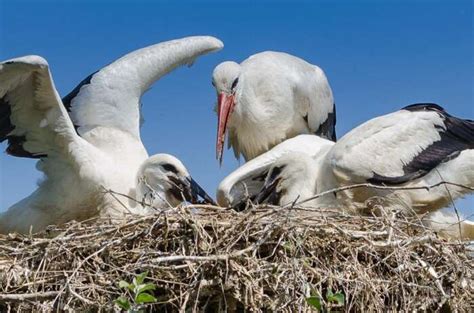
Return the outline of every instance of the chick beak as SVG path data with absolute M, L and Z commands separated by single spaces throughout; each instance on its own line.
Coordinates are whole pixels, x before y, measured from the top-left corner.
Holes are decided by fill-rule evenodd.
M 204 200 L 203 203 L 206 204 L 217 205 L 215 202 L 198 183 L 191 177 L 186 177 L 187 184 L 186 184 L 188 188 L 189 188 L 187 192 L 185 192 L 186 201 L 187 201 L 194 204 L 199 203 L 199 197 L 200 197 Z

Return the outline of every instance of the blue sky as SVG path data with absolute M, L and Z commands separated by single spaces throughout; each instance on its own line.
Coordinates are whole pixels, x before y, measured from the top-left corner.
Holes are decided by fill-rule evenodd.
M 215 159 L 215 139 L 216 117 L 213 111 L 215 93 L 211 85 L 211 70 L 221 62 L 227 60 L 241 61 L 255 53 L 267 50 L 288 52 L 320 66 L 326 73 L 334 93 L 338 111 L 337 131 L 339 136 L 366 120 L 416 102 L 434 102 L 444 105 L 452 114 L 474 119 L 473 92 L 473 10 L 471 1 L 373 1 L 249 2 L 217 1 L 213 2 L 101 1 L 14 1 L 2 0 L 0 4 L 0 60 L 30 54 L 39 54 L 49 61 L 57 88 L 63 96 L 75 87 L 84 77 L 128 52 L 161 41 L 192 35 L 212 35 L 221 39 L 226 46 L 221 52 L 203 57 L 190 68 L 182 68 L 161 79 L 143 98 L 145 122 L 142 132 L 142 138 L 150 154 L 161 152 L 174 154 L 182 160 L 195 178 L 213 195 L 219 180 L 239 165 L 231 151 L 226 151 L 223 165 L 221 169 Z M 31 193 L 41 174 L 35 170 L 33 160 L 14 158 L 2 153 L 0 157 L 0 211 Z M 459 203 L 466 214 L 473 213 L 473 197 Z

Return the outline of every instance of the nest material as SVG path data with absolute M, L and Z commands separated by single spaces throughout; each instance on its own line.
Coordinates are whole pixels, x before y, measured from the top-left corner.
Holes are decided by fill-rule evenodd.
M 52 227 L 45 232 L 30 236 L 10 235 L 0 237 L 0 311 L 11 310 L 55 311 L 60 310 L 118 310 L 113 301 L 126 292 L 117 285 L 120 280 L 131 281 L 139 272 L 148 271 L 147 281 L 157 285 L 154 294 L 158 301 L 143 308 L 155 311 L 211 312 L 216 311 L 276 311 L 303 312 L 313 310 L 306 301 L 309 296 L 319 297 L 323 307 L 349 311 L 384 310 L 436 310 L 445 309 L 470 311 L 474 305 L 474 261 L 466 245 L 460 242 L 447 242 L 423 227 L 417 218 L 391 214 L 375 217 L 352 216 L 344 213 L 315 211 L 301 208 L 256 207 L 240 212 L 209 206 L 185 206 L 146 217 L 135 217 L 118 224 L 98 219 L 85 222 L 73 222 L 61 227 Z M 342 306 L 327 301 L 327 290 L 344 294 L 345 300 Z

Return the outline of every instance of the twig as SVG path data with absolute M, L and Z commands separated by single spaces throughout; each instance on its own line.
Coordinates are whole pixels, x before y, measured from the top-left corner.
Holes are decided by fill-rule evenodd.
M 315 195 L 311 197 L 298 202 L 296 205 L 299 205 L 309 201 L 314 200 L 329 194 L 337 193 L 341 191 L 362 188 L 369 188 L 381 190 L 390 190 L 394 191 L 401 190 L 426 190 L 428 191 L 433 188 L 437 187 L 441 185 L 450 185 L 474 191 L 474 188 L 469 186 L 464 185 L 450 182 L 441 181 L 435 184 L 423 186 L 415 186 L 411 187 L 403 186 L 387 186 L 375 185 L 368 183 L 364 183 L 345 186 L 328 190 Z M 288 204 L 286 207 L 291 204 Z
M 468 311 L 474 262 L 465 243 L 442 241 L 430 230 L 422 226 L 416 217 L 402 210 L 393 220 L 388 216 L 359 216 L 333 210 L 318 211 L 295 208 L 291 211 L 275 206 L 258 206 L 241 213 L 215 207 L 193 210 L 194 205 L 183 205 L 171 210 L 148 216 L 130 216 L 120 223 L 111 223 L 101 218 L 79 223 L 73 222 L 61 227 L 51 227 L 49 232 L 30 236 L 0 236 L 0 246 L 11 247 L 3 250 L 7 260 L 0 271 L 0 295 L 8 295 L 0 300 L 0 308 L 15 311 L 36 311 L 68 308 L 75 311 L 84 311 L 93 306 L 109 311 L 115 310 L 113 302 L 121 293 L 117 285 L 120 280 L 132 281 L 139 272 L 149 272 L 145 282 L 155 284 L 159 300 L 146 308 L 155 311 L 174 311 L 183 310 L 210 311 L 224 305 L 224 296 L 230 309 L 235 307 L 250 311 L 266 310 L 305 311 L 310 310 L 305 299 L 311 295 L 325 295 L 326 290 L 342 292 L 347 297 L 344 309 L 358 311 L 375 311 L 382 306 L 387 310 L 435 310 L 442 303 L 457 311 Z M 433 268 L 436 278 L 420 262 L 418 258 Z M 20 294 L 28 299 L 22 302 L 15 296 Z M 44 297 L 44 292 L 55 292 L 48 297 Z
M 445 188 L 447 192 L 456 215 L 458 222 L 459 239 L 463 238 L 462 237 L 462 231 L 460 219 L 460 216 L 451 193 L 448 187 L 445 184 Z M 444 179 L 438 169 L 435 168 L 436 171 L 441 180 L 445 180 Z
M 402 247 L 406 248 L 415 245 L 423 244 L 424 243 L 434 240 L 435 238 L 432 234 L 428 234 L 421 237 L 412 238 L 410 239 L 396 240 L 389 242 L 377 242 L 371 241 L 370 243 L 376 248 L 395 248 Z
M 0 300 L 5 301 L 19 301 L 36 300 L 41 299 L 50 298 L 54 297 L 60 293 L 57 291 L 47 291 L 45 292 L 28 293 L 18 294 L 0 294 Z

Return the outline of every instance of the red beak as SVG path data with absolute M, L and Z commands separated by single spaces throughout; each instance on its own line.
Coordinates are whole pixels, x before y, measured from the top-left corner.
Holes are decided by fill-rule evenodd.
M 234 99 L 234 95 L 228 95 L 222 92 L 218 96 L 218 128 L 216 144 L 216 156 L 220 163 L 222 163 L 223 149 L 227 127 L 227 123 L 231 113 L 232 113 L 235 104 Z

